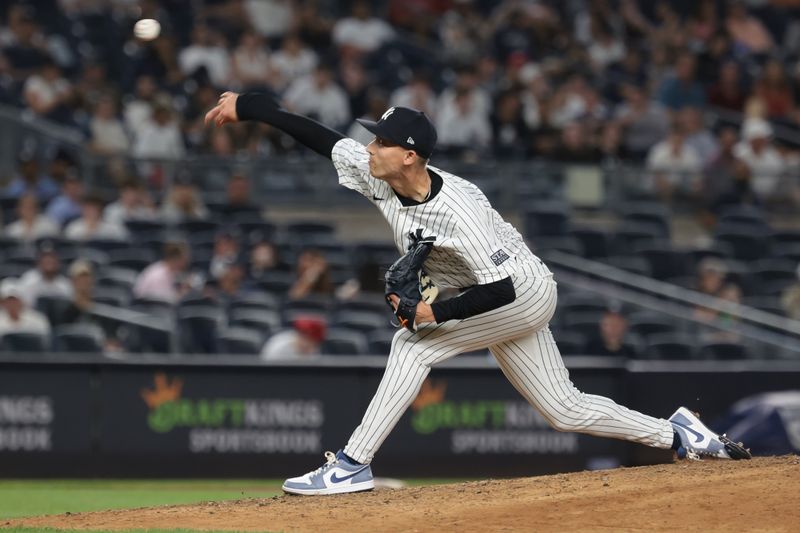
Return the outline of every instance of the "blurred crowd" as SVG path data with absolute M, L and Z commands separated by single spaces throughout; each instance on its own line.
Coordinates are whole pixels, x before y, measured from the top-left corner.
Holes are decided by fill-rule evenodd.
M 250 124 L 219 130 L 204 129 L 201 118 L 222 90 L 274 92 L 291 108 L 367 142 L 370 135 L 353 121 L 360 116 L 376 118 L 391 104 L 421 108 L 433 118 L 439 130 L 439 153 L 468 158 L 547 158 L 572 164 L 622 159 L 645 163 L 649 188 L 666 201 L 687 200 L 712 213 L 728 203 L 797 204 L 800 68 L 800 22 L 792 2 L 583 0 L 402 0 L 337 2 L 322 0 L 49 0 L 8 3 L 0 29 L 0 99 L 80 130 L 98 153 L 176 159 L 187 153 L 265 155 L 300 150 L 293 141 L 264 125 Z M 131 28 L 139 17 L 156 18 L 164 30 L 151 42 L 134 38 Z

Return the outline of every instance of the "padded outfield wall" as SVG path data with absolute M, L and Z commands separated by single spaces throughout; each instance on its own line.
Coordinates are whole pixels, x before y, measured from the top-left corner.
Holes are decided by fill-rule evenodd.
M 321 364 L 266 364 L 244 358 L 208 359 L 196 357 L 173 359 L 140 357 L 125 361 L 57 356 L 34 359 L 22 357 L 0 361 L 0 477 L 282 477 L 305 472 L 322 461 L 322 451 L 340 448 L 361 418 L 382 374 L 385 358 L 334 358 Z M 554 431 L 516 392 L 490 360 L 464 356 L 434 369 L 416 400 L 376 456 L 375 471 L 381 476 L 517 476 L 669 461 L 670 453 L 612 440 Z M 758 362 L 631 362 L 593 357 L 566 358 L 573 382 L 585 392 L 609 396 L 634 409 L 667 418 L 680 402 L 699 412 L 711 424 L 737 400 L 755 393 L 800 388 L 800 363 Z

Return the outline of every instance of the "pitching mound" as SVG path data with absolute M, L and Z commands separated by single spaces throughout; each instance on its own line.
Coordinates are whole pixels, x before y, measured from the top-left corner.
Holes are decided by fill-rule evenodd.
M 725 461 L 685 462 L 673 464 L 507 480 L 495 480 L 324 497 L 285 496 L 266 499 L 51 516 L 16 520 L 4 525 L 48 526 L 75 529 L 179 528 L 256 531 L 339 531 L 344 532 L 405 531 L 611 531 L 630 530 L 653 531 L 796 531 L 800 520 L 800 456 L 784 456 L 735 462 Z

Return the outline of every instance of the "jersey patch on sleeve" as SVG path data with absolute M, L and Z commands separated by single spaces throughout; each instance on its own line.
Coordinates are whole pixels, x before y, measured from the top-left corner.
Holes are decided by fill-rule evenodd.
M 491 259 L 497 267 L 510 258 L 502 249 L 491 255 Z

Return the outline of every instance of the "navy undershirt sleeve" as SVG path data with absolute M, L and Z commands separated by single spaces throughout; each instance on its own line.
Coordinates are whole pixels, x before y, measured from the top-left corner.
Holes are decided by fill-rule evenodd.
M 308 117 L 292 113 L 280 107 L 279 103 L 275 98 L 263 93 L 245 93 L 238 96 L 236 103 L 237 116 L 240 121 L 255 120 L 266 123 L 290 135 L 302 144 L 316 152 L 330 159 L 333 147 L 344 135 Z
M 512 279 L 508 278 L 487 284 L 475 286 L 457 297 L 439 302 L 434 302 L 431 307 L 437 324 L 452 319 L 464 319 L 499 308 L 512 302 L 516 299 L 516 295 Z

